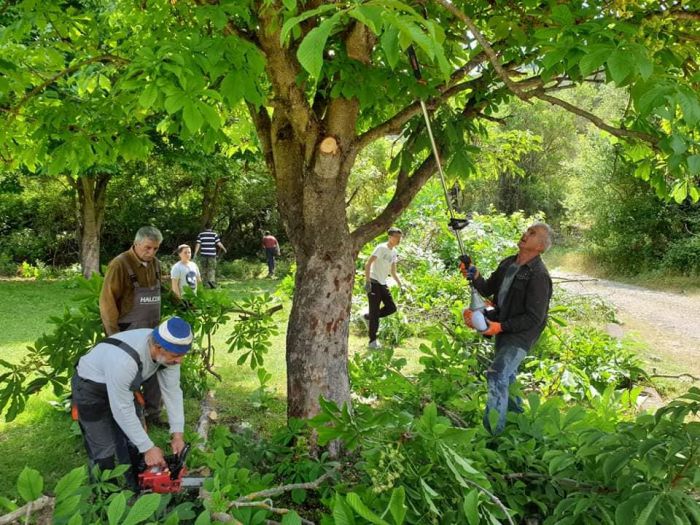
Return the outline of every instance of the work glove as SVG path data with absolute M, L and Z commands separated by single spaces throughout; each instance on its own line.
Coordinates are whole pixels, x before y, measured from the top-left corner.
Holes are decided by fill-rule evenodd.
M 472 322 L 472 317 L 473 311 L 468 308 L 464 308 L 462 312 L 463 319 L 466 326 L 470 328 L 474 329 L 474 326 Z
M 367 294 L 371 293 L 372 289 L 372 286 L 370 281 L 366 281 L 364 285 L 364 288 Z
M 487 336 L 494 336 L 502 332 L 502 326 L 500 322 L 492 321 L 491 321 L 487 330 L 483 332 L 482 331 L 482 335 Z
M 478 271 L 476 267 L 472 265 L 473 266 L 465 266 L 464 263 L 460 262 L 460 272 L 463 274 L 464 278 L 471 282 L 478 276 Z

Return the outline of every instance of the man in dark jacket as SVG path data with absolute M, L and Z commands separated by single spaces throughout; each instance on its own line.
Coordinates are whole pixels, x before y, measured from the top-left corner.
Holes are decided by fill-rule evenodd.
M 518 254 L 504 259 L 493 274 L 487 280 L 480 276 L 475 266 L 461 269 L 481 295 L 492 298 L 496 309 L 486 316 L 489 320 L 488 329 L 482 333 L 487 336 L 495 336 L 496 354 L 486 373 L 488 385 L 488 394 L 484 424 L 489 431 L 497 435 L 504 429 L 508 407 L 520 412 L 519 403 L 509 401 L 508 391 L 521 362 L 535 343 L 546 325 L 547 314 L 552 293 L 552 284 L 548 271 L 540 257 L 551 245 L 551 228 L 543 223 L 537 223 L 530 227 L 522 236 L 518 244 Z M 491 428 L 489 414 L 493 409 L 498 413 L 498 419 L 495 430 Z M 468 325 L 470 320 L 465 316 Z

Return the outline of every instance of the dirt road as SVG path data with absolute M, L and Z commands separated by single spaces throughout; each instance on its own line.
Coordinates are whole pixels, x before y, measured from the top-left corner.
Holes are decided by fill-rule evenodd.
M 617 307 L 624 334 L 647 344 L 649 349 L 640 349 L 640 354 L 648 363 L 650 370 L 655 368 L 658 373 L 669 374 L 688 373 L 700 378 L 700 295 L 689 295 L 654 291 L 639 287 L 612 281 L 594 279 L 589 276 L 569 273 L 556 269 L 551 272 L 555 286 L 560 286 L 572 293 L 587 295 L 596 295 L 613 304 Z M 565 282 L 568 280 L 579 280 L 583 282 Z

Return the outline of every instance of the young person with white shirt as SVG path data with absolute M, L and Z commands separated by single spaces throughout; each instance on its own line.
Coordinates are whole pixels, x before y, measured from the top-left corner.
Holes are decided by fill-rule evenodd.
M 388 242 L 380 244 L 375 248 L 365 265 L 365 289 L 368 295 L 369 307 L 369 313 L 364 315 L 369 324 L 369 348 L 380 348 L 381 346 L 377 338 L 377 334 L 379 326 L 379 319 L 395 313 L 397 309 L 386 282 L 390 273 L 400 289 L 402 287 L 402 283 L 397 274 L 396 269 L 398 258 L 396 248 L 400 243 L 402 236 L 402 230 L 393 227 L 388 230 Z
M 196 294 L 197 284 L 202 281 L 199 269 L 196 263 L 191 260 L 191 247 L 187 244 L 183 244 L 178 247 L 178 254 L 181 260 L 172 266 L 171 272 L 172 292 L 180 299 L 182 299 L 185 287 L 190 287 Z

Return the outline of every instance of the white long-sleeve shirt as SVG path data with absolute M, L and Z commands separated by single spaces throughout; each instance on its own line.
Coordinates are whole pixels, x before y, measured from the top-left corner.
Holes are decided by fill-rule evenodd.
M 129 388 L 139 370 L 137 364 L 127 352 L 110 344 L 99 343 L 78 361 L 77 372 L 81 378 L 106 385 L 110 406 L 114 419 L 129 439 L 142 453 L 153 447 L 153 443 L 143 428 L 135 410 L 133 393 Z M 157 379 L 162 393 L 162 397 L 167 413 L 171 433 L 184 431 L 184 420 L 183 395 L 180 385 L 180 365 L 159 367 L 160 365 L 152 360 L 148 343 L 148 337 L 153 329 L 136 329 L 118 333 L 112 336 L 127 343 L 139 354 L 142 364 L 142 377 L 144 381 L 157 372 Z

